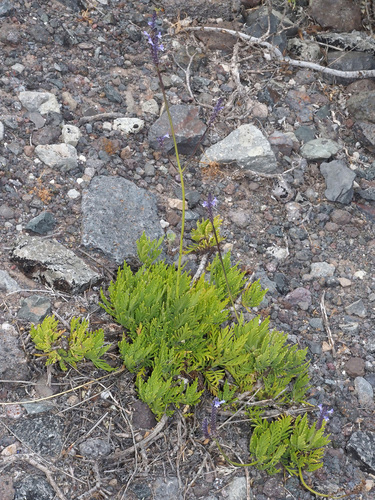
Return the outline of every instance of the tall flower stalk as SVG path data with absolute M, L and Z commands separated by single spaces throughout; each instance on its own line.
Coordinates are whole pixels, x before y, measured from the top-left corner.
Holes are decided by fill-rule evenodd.
M 157 15 L 156 11 L 154 11 L 152 18 L 148 23 L 151 29 L 151 32 L 144 31 L 144 33 L 147 37 L 150 45 L 151 54 L 158 78 L 163 97 L 163 99 L 168 118 L 176 159 L 180 180 L 182 195 L 182 215 L 180 239 L 178 263 L 178 271 L 176 289 L 177 296 L 179 293 L 179 285 L 181 272 L 183 249 L 183 241 L 185 226 L 185 188 L 183 174 L 174 128 L 173 122 L 163 81 L 160 69 L 159 53 L 165 49 L 162 43 L 162 35 L 158 30 L 156 25 Z

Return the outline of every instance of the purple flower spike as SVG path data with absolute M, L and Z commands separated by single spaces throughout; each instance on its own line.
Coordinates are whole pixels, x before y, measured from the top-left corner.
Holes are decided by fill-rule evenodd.
M 223 99 L 221 98 L 220 97 L 215 105 L 212 113 L 207 126 L 209 128 L 212 124 L 214 120 L 215 120 L 217 116 L 224 107 L 222 104 L 223 103 Z
M 217 201 L 216 197 L 213 197 L 211 193 L 209 193 L 207 199 L 207 201 L 202 202 L 202 206 L 207 209 L 210 222 L 213 224 L 214 217 L 213 214 L 213 208 L 217 205 Z
M 328 422 L 329 420 L 329 415 L 331 415 L 332 414 L 334 410 L 332 409 L 328 409 L 328 407 L 324 405 L 319 404 L 318 406 L 320 411 L 316 427 L 317 430 L 321 428 L 324 420 L 325 421 Z
M 151 28 L 151 34 L 146 31 L 143 32 L 146 37 L 148 38 L 148 42 L 151 46 L 151 53 L 153 62 L 157 67 L 159 64 L 159 52 L 164 51 L 164 47 L 161 42 L 162 36 L 160 32 L 157 32 L 156 23 L 157 15 L 155 10 L 153 14 L 152 20 L 147 23 Z
M 210 421 L 206 416 L 202 423 L 202 430 L 204 435 L 206 439 L 217 436 L 217 415 L 218 409 L 221 405 L 225 403 L 225 400 L 219 400 L 216 396 L 212 402 L 211 411 L 211 416 Z

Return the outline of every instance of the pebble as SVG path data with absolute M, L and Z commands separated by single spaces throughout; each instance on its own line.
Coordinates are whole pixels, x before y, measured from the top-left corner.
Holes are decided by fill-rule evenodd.
M 30 323 L 37 324 L 42 322 L 44 318 L 52 312 L 51 303 L 47 297 L 35 295 L 30 296 L 22 300 L 21 304 L 21 308 L 18 310 L 17 315 L 18 318 L 23 319 L 30 322 Z
M 81 195 L 81 193 L 75 189 L 71 189 L 67 192 L 67 196 L 71 199 L 78 199 Z
M 352 357 L 344 364 L 344 369 L 349 376 L 354 377 L 363 377 L 365 373 L 365 363 L 363 359 L 358 357 Z
M 358 300 L 359 301 L 354 302 L 348 306 L 345 307 L 346 312 L 349 314 L 353 314 L 359 317 L 364 318 L 367 316 L 367 311 L 365 307 L 362 299 Z
M 136 134 L 140 132 L 144 127 L 144 121 L 140 119 L 136 118 L 130 118 L 125 117 L 121 118 L 114 119 L 113 126 L 113 130 L 119 130 L 125 134 Z
M 301 155 L 308 160 L 313 161 L 325 159 L 329 159 L 338 152 L 341 148 L 338 143 L 330 139 L 321 138 L 315 139 L 308 142 L 301 147 L 300 152 Z
M 373 389 L 370 383 L 362 377 L 355 377 L 354 383 L 358 398 L 360 406 L 367 408 L 374 408 L 375 405 L 374 400 L 374 394 Z
M 79 448 L 80 454 L 90 459 L 97 459 L 101 457 L 104 457 L 110 454 L 112 450 L 112 448 L 108 441 L 103 439 L 97 438 L 90 438 L 80 443 Z

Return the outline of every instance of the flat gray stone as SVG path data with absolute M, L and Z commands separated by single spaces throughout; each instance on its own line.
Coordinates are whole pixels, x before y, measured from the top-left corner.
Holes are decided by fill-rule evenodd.
M 374 399 L 374 394 L 373 389 L 370 383 L 362 377 L 355 377 L 354 383 L 360 406 L 367 408 L 372 408 L 375 406 Z
M 19 344 L 19 335 L 15 328 L 10 323 L 2 323 L 0 326 L 0 378 L 8 380 L 28 380 L 28 375 L 29 371 L 25 355 Z
M 247 494 L 246 480 L 245 477 L 236 477 L 226 486 L 225 490 L 227 494 L 227 500 L 243 500 L 246 498 Z
M 82 242 L 86 247 L 98 249 L 117 263 L 121 265 L 125 260 L 130 264 L 135 264 L 137 259 L 136 241 L 141 237 L 143 230 L 150 239 L 159 239 L 164 233 L 160 225 L 157 215 L 156 197 L 147 191 L 138 187 L 133 183 L 121 177 L 98 176 L 93 179 L 88 189 L 83 192 L 82 205 Z
M 0 291 L 4 291 L 8 293 L 16 291 L 21 289 L 17 282 L 9 275 L 7 271 L 3 270 L 0 270 Z
M 55 227 L 56 221 L 54 215 L 50 212 L 42 212 L 42 213 L 30 220 L 26 225 L 26 229 L 38 234 L 45 235 Z
M 25 320 L 35 324 L 42 322 L 44 318 L 52 312 L 51 303 L 49 299 L 44 296 L 33 295 L 28 297 L 21 302 L 21 307 L 17 313 L 17 317 Z
M 349 314 L 353 314 L 362 318 L 365 318 L 367 315 L 367 311 L 364 304 L 362 299 L 360 299 L 345 307 L 346 312 Z
M 246 124 L 241 126 L 229 134 L 226 138 L 207 149 L 200 161 L 200 166 L 204 167 L 210 162 L 216 162 L 220 164 L 226 164 L 235 163 L 237 167 L 247 169 L 261 173 L 275 173 L 278 169 L 276 159 L 269 142 L 264 136 L 258 128 L 250 124 Z
M 199 108 L 194 105 L 174 105 L 170 107 L 170 111 L 172 118 L 177 145 L 180 153 L 185 155 L 192 154 L 197 145 L 207 128 L 203 121 L 199 119 Z M 164 113 L 161 117 L 154 122 L 149 131 L 148 140 L 151 147 L 158 150 L 162 149 L 160 146 L 159 138 L 163 137 L 167 133 L 170 137 L 165 139 L 163 143 L 163 151 L 167 152 L 174 151 L 174 147 L 167 113 Z
M 352 434 L 347 445 L 347 450 L 351 451 L 358 459 L 362 461 L 365 466 L 367 471 L 373 474 L 375 473 L 375 433 L 367 431 L 368 432 L 358 431 Z
M 323 138 L 319 138 L 308 142 L 301 147 L 300 154 L 305 158 L 312 161 L 315 160 L 329 159 L 338 152 L 341 148 L 338 143 L 330 139 Z
M 325 195 L 329 201 L 336 201 L 344 204 L 348 204 L 351 202 L 353 195 L 353 182 L 355 178 L 355 173 L 345 165 L 345 163 L 339 160 L 335 160 L 328 163 L 321 163 L 320 170 L 326 181 L 326 186 Z
M 316 263 L 311 263 L 311 269 L 309 274 L 307 274 L 303 275 L 303 281 L 307 281 L 311 280 L 315 278 L 321 278 L 333 276 L 333 275 L 335 271 L 335 266 L 326 262 L 314 262 Z
M 11 430 L 16 434 L 18 438 L 28 445 L 34 452 L 43 456 L 59 456 L 62 450 L 63 444 L 64 423 L 63 419 L 55 415 L 48 413 L 35 416 L 30 416 L 19 421 L 11 426 Z
M 15 246 L 12 250 L 10 256 L 11 260 L 17 263 L 23 270 L 28 275 L 34 279 L 39 280 L 56 289 L 75 294 L 81 293 L 88 288 L 99 283 L 102 277 L 87 266 L 85 262 L 74 254 L 72 251 L 66 248 L 55 240 L 39 239 L 41 238 L 24 235 L 19 238 Z
M 36 154 L 41 161 L 47 165 L 53 168 L 60 168 L 64 171 L 68 171 L 77 168 L 78 164 L 78 160 L 76 148 L 70 144 L 48 144 L 46 145 L 40 145 L 36 146 L 35 151 Z
M 29 111 L 38 111 L 42 115 L 52 112 L 60 113 L 60 106 L 54 94 L 46 92 L 28 91 L 24 91 L 19 93 L 18 97 L 24 107 Z

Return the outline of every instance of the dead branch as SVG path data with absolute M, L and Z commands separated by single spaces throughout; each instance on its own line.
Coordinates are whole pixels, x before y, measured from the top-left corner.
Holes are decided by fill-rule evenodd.
M 375 78 L 375 70 L 347 71 L 343 71 L 325 67 L 313 62 L 295 60 L 283 55 L 279 49 L 268 42 L 241 32 L 223 28 L 215 27 L 185 27 L 185 31 L 213 31 L 224 32 L 236 37 L 238 37 L 252 44 L 256 44 L 269 50 L 270 53 L 268 57 L 276 59 L 279 63 L 286 64 L 293 66 L 306 68 L 326 74 L 350 79 Z

